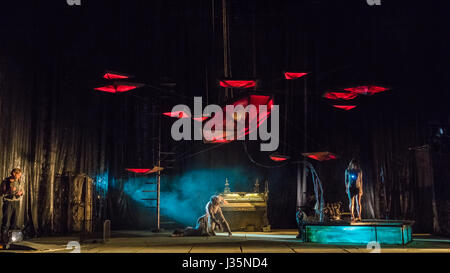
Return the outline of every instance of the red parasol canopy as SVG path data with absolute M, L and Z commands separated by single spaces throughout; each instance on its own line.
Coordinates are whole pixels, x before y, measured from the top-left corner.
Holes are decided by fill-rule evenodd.
M 140 83 L 120 82 L 114 82 L 114 83 L 99 87 L 93 89 L 100 91 L 112 93 L 119 93 L 126 92 L 143 86 L 145 85 Z
M 256 81 L 254 80 L 220 80 L 220 83 L 219 83 L 221 87 L 230 88 L 249 88 L 256 87 Z
M 345 110 L 346 111 L 351 110 L 357 107 L 356 105 L 333 105 L 333 107 Z
M 220 136 L 216 138 L 212 138 L 212 136 L 207 136 L 208 139 L 214 139 L 211 141 L 205 140 L 205 142 L 214 143 L 224 143 L 233 141 L 238 138 L 242 138 L 247 135 L 251 132 L 248 124 L 253 121 L 254 117 L 249 117 L 248 123 L 247 122 L 242 130 L 238 132 L 237 129 L 237 123 L 240 119 L 247 118 L 247 114 L 233 116 L 231 119 L 227 120 L 227 115 L 232 115 L 232 113 L 227 113 L 225 105 L 223 108 L 223 120 L 224 128 L 217 128 L 215 132 L 219 132 Z M 256 124 L 256 129 L 267 119 L 271 112 L 273 104 L 273 98 L 269 95 L 251 94 L 243 97 L 230 104 L 236 107 L 236 106 L 241 105 L 245 108 L 249 105 L 254 105 L 256 108 L 257 117 Z M 226 131 L 227 126 L 227 122 L 233 122 L 235 131 Z M 267 106 L 267 113 L 260 113 L 259 108 L 262 104 Z M 226 140 L 227 135 L 232 136 L 232 140 Z M 230 128 L 232 124 L 229 124 L 228 128 Z M 221 130 L 224 133 L 220 134 Z M 253 118 L 251 121 L 250 118 Z
M 327 92 L 322 96 L 325 98 L 335 100 L 350 100 L 354 99 L 359 96 L 358 95 L 357 93 L 347 92 L 340 92 L 337 91 L 333 92 Z
M 137 173 L 137 174 L 141 174 L 149 172 L 152 169 L 133 169 L 127 168 L 126 170 L 130 172 Z
M 190 115 L 183 111 L 176 111 L 174 112 L 167 112 L 161 114 L 171 117 L 178 118 L 190 118 Z M 201 122 L 209 118 L 210 117 L 203 116 L 201 117 L 192 117 L 193 120 Z
M 166 112 L 162 114 L 170 117 L 181 118 L 189 118 L 189 116 L 186 112 L 182 111 L 177 111 L 173 112 Z
M 319 161 L 324 161 L 337 159 L 339 157 L 335 154 L 330 152 L 325 151 L 327 152 L 318 152 L 306 153 L 302 153 L 303 156 Z
M 370 85 L 364 85 L 360 86 L 352 87 L 344 89 L 345 90 L 354 93 L 365 95 L 371 95 L 389 90 L 389 88 L 380 86 Z
M 162 167 L 155 166 L 151 169 L 147 169 L 133 168 L 127 168 L 126 170 L 130 172 L 132 172 L 138 174 L 149 174 L 164 170 L 164 168 Z
M 272 158 L 270 159 L 277 162 L 285 161 L 289 159 L 290 159 L 290 157 L 286 155 L 282 155 L 277 153 L 273 153 L 268 157 Z
M 103 74 L 103 78 L 110 80 L 121 79 L 126 79 L 132 77 L 129 75 L 124 73 L 111 71 L 106 71 L 104 75 Z
M 300 78 L 308 74 L 309 73 L 301 72 L 285 72 L 284 75 L 286 80 L 292 80 Z

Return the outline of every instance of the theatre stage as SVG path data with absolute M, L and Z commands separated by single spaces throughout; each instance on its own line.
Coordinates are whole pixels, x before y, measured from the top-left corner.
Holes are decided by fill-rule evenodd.
M 307 242 L 302 242 L 296 238 L 297 230 L 275 230 L 271 232 L 235 232 L 232 237 L 227 237 L 225 233 L 220 233 L 215 237 L 170 237 L 171 231 L 155 233 L 148 231 L 113 231 L 111 239 L 105 243 L 90 239 L 81 243 L 81 253 L 362 253 L 366 253 L 374 250 L 368 249 L 366 244 L 323 244 Z M 450 238 L 436 237 L 426 234 L 413 234 L 411 243 L 403 245 L 381 245 L 380 253 L 450 253 Z M 53 253 L 70 252 L 71 250 L 66 249 L 68 242 L 80 240 L 76 235 L 71 237 L 47 237 L 37 238 L 21 242 L 10 250 L 0 250 L 0 252 Z

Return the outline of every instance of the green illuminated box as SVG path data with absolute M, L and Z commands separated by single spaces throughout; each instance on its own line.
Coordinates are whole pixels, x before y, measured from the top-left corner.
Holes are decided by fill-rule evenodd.
M 411 222 L 407 221 L 390 221 L 376 220 L 374 221 L 365 221 L 353 223 L 342 222 L 330 223 L 311 223 L 306 225 L 306 241 L 311 242 L 327 244 L 365 244 L 376 241 L 381 244 L 406 244 L 412 241 L 412 235 Z

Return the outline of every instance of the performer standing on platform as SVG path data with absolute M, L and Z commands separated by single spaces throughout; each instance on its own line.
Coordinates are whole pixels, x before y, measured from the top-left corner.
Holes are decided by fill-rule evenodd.
M 361 209 L 362 211 L 361 201 L 363 193 L 363 176 L 362 171 L 359 166 L 358 161 L 352 160 L 349 164 L 345 172 L 345 182 L 346 190 L 349 200 L 349 208 L 351 212 L 351 220 L 353 221 L 357 220 L 361 220 Z M 354 213 L 355 202 L 356 200 L 356 205 L 358 217 L 355 220 Z
M 228 232 L 229 236 L 233 235 L 232 234 L 228 223 L 223 215 L 220 205 L 222 203 L 227 204 L 227 203 L 223 198 L 223 197 L 219 195 L 213 195 L 208 203 L 207 202 L 206 209 L 206 214 L 208 218 L 208 224 L 207 231 L 208 235 L 212 236 L 216 236 L 214 231 L 216 227 L 216 226 L 223 227 L 224 227 L 225 231 Z

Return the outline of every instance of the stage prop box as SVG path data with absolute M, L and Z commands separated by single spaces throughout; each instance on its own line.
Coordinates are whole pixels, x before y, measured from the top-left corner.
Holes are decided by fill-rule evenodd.
M 267 204 L 268 196 L 267 181 L 265 190 L 263 193 L 259 193 L 259 183 L 256 181 L 253 192 L 231 192 L 229 189 L 227 180 L 224 192 L 221 194 L 228 203 L 221 206 L 223 213 L 229 224 L 232 231 L 270 231 L 270 227 L 267 216 Z
M 413 223 L 412 221 L 374 220 L 364 220 L 364 221 L 352 223 L 344 221 L 339 221 L 331 223 L 310 223 L 306 225 L 306 241 L 311 242 L 329 244 L 367 244 L 370 242 L 378 242 L 379 244 L 402 245 L 406 244 L 412 241 L 412 231 L 411 227 Z

